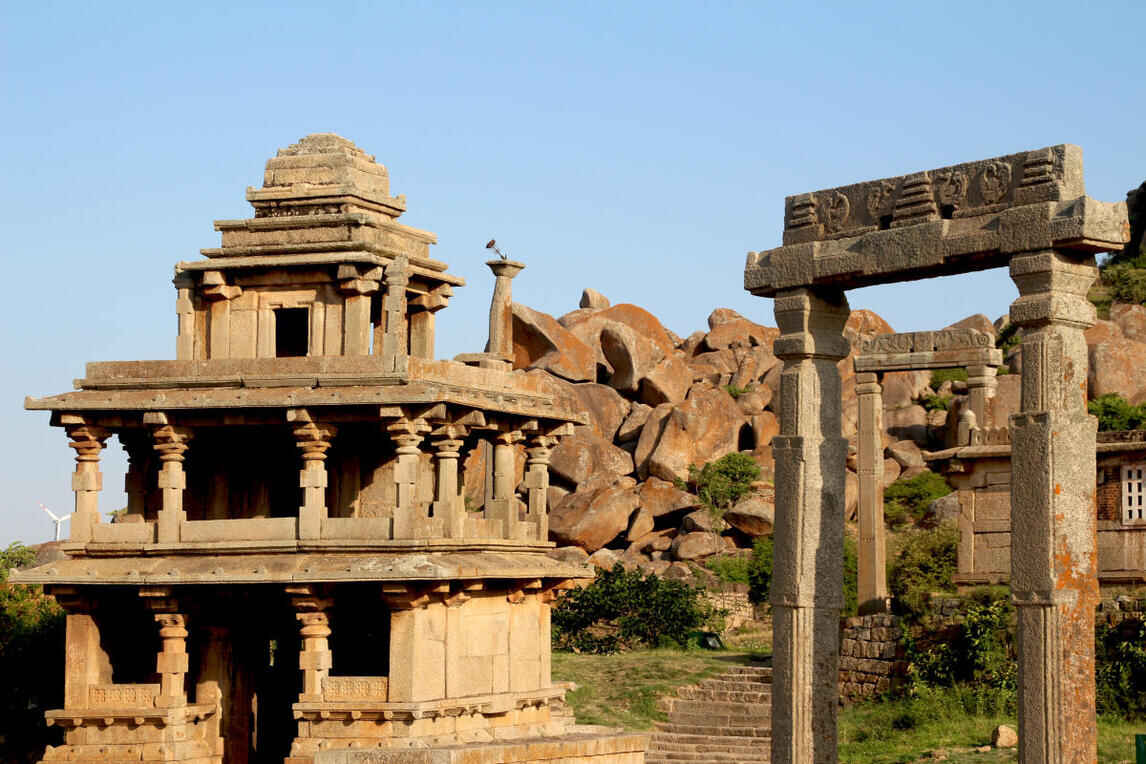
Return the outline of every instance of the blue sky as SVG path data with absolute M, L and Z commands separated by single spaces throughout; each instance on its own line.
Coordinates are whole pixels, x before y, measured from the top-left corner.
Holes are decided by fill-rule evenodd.
M 67 391 L 87 360 L 173 358 L 175 327 L 172 265 L 218 243 L 212 219 L 247 217 L 244 188 L 261 184 L 263 162 L 276 150 L 311 132 L 333 131 L 351 139 L 390 169 L 393 192 L 407 195 L 406 223 L 438 233 L 435 255 L 468 281 L 439 319 L 439 356 L 481 349 L 492 282 L 482 245 L 492 236 L 528 269 L 514 282 L 516 300 L 557 315 L 575 307 L 583 286 L 647 308 L 681 336 L 701 327 L 713 307 L 731 307 L 762 323 L 773 323 L 771 301 L 750 297 L 741 288 L 745 252 L 779 245 L 784 195 L 1065 142 L 1084 147 L 1089 195 L 1112 202 L 1146 178 L 1140 39 L 1146 15 L 1138 3 L 852 3 L 418 3 L 242 4 L 205 1 L 169 10 L 157 3 L 7 3 L 0 26 L 0 231 L 0 250 L 8 285 L 1 305 L 0 453 L 5 489 L 0 502 L 0 542 L 45 540 L 52 529 L 37 502 L 70 512 L 71 451 L 45 414 L 22 412 L 23 396 Z M 977 311 L 1000 316 L 1016 293 L 1004 272 L 850 292 L 851 306 L 875 309 L 898 330 L 937 328 Z M 103 509 L 122 507 L 122 458 L 113 447 L 106 462 Z

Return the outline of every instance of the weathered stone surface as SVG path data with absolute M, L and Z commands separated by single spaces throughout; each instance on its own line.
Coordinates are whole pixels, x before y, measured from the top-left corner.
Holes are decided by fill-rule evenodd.
M 566 496 L 571 492 L 568 488 L 551 482 L 547 489 L 547 506 L 551 508 L 556 506 Z
M 702 508 L 689 513 L 683 519 L 681 525 L 682 530 L 686 532 L 691 532 L 702 531 L 711 532 L 715 530 L 721 530 L 717 526 L 714 518 L 709 510 Z
M 995 394 L 989 404 L 990 424 L 995 427 L 1002 427 L 1007 426 L 1011 415 L 1019 412 L 1021 404 L 1021 376 L 1017 374 L 1008 374 L 997 378 Z
M 542 369 L 570 381 L 588 381 L 596 378 L 596 365 L 593 351 L 549 315 L 517 303 L 512 303 L 514 367 Z
M 674 409 L 674 405 L 667 403 L 658 406 L 650 411 L 642 428 L 634 454 L 634 460 L 638 475 L 642 479 L 649 475 L 648 463 L 653 450 L 657 447 L 666 426 L 667 419 Z
M 889 457 L 883 460 L 883 486 L 885 487 L 896 481 L 899 477 L 902 471 L 900 464 L 894 459 Z
M 912 405 L 894 409 L 885 409 L 883 413 L 883 424 L 890 437 L 901 440 L 910 439 L 921 445 L 926 445 L 928 441 L 927 414 L 926 410 L 920 405 Z
M 867 338 L 877 335 L 894 333 L 894 330 L 886 320 L 873 311 L 865 309 L 858 309 L 851 312 L 845 324 L 844 333 L 853 347 L 858 347 L 862 338 Z
M 735 354 L 730 350 L 719 350 L 700 353 L 687 360 L 692 373 L 692 381 L 704 381 L 714 385 L 723 384 L 723 380 L 730 381 L 737 370 L 738 366 Z
M 611 303 L 606 297 L 596 290 L 589 288 L 585 288 L 582 293 L 579 304 L 579 308 L 600 309 L 604 309 L 610 307 Z
M 576 485 L 586 482 L 592 477 L 606 475 L 621 476 L 633 472 L 633 460 L 629 453 L 613 445 L 590 429 L 580 428 L 571 436 L 565 438 L 552 452 L 550 468 L 554 474 Z
M 666 357 L 663 349 L 625 324 L 610 322 L 603 327 L 600 334 L 601 350 L 612 372 L 608 381 L 609 385 L 619 390 L 632 393 L 637 392 L 640 382 Z
M 678 345 L 678 349 L 688 357 L 692 357 L 703 342 L 706 332 L 699 330 L 692 333 Z
M 1113 339 L 1124 339 L 1120 326 L 1112 321 L 1098 319 L 1094 324 L 1083 333 L 1088 346 L 1100 344 Z
M 931 392 L 930 385 L 931 371 L 901 371 L 899 372 L 888 372 L 883 375 L 883 403 L 885 408 L 896 409 L 908 406 L 924 395 Z
M 639 381 L 639 397 L 643 403 L 654 406 L 664 403 L 678 403 L 684 400 L 692 381 L 692 370 L 682 354 L 674 353 L 661 361 Z
M 713 327 L 705 337 L 704 344 L 709 350 L 719 350 L 732 348 L 769 347 L 779 334 L 779 330 L 772 327 L 766 327 L 743 318 L 739 318 L 720 323 Z
M 986 315 L 980 314 L 974 314 L 965 318 L 946 327 L 946 329 L 971 329 L 989 335 L 992 339 L 996 338 L 996 328 L 994 323 Z
M 729 381 L 732 386 L 741 389 L 755 389 L 761 387 L 760 382 L 769 371 L 781 362 L 774 356 L 770 346 L 765 346 L 745 348 L 737 348 L 733 351 L 737 366 Z
M 750 421 L 752 426 L 753 436 L 755 443 L 755 449 L 759 450 L 770 445 L 772 440 L 775 435 L 779 434 L 780 427 L 778 418 L 771 411 L 765 411 L 751 417 Z
M 958 520 L 960 512 L 960 506 L 957 492 L 953 492 L 930 502 L 925 512 L 924 519 L 928 524 L 936 525 L 949 520 Z
M 994 730 L 992 734 L 992 745 L 996 748 L 1015 748 L 1018 744 L 1019 740 L 1017 731 L 1009 725 L 998 725 Z
M 578 546 L 561 546 L 553 549 L 547 552 L 548 556 L 559 561 L 574 564 L 584 564 L 588 559 L 589 555 L 585 550 Z
M 589 415 L 589 427 L 598 435 L 607 441 L 612 441 L 621 425 L 631 410 L 631 404 L 610 386 L 594 383 L 586 383 L 572 386 L 572 390 L 580 403 L 580 408 Z
M 857 516 L 859 497 L 859 481 L 857 475 L 850 471 L 845 472 L 845 516 L 850 521 L 855 521 Z
M 733 309 L 725 308 L 716 308 L 710 314 L 707 319 L 707 324 L 710 330 L 716 329 L 719 326 L 736 321 L 745 320 L 744 316 Z
M 745 420 L 731 396 L 717 388 L 694 386 L 685 402 L 673 408 L 665 418 L 662 433 L 647 457 L 647 473 L 668 480 L 687 478 L 689 464 L 699 464 L 737 450 L 739 431 Z M 638 446 L 638 461 L 640 457 L 640 446 Z
M 902 468 L 921 467 L 925 465 L 920 447 L 913 441 L 909 440 L 901 440 L 892 443 L 887 450 L 888 455 L 898 463 Z
M 654 407 L 635 401 L 631 406 L 629 413 L 616 432 L 615 440 L 620 443 L 638 438 Z
M 671 482 L 655 477 L 650 477 L 639 486 L 640 506 L 656 518 L 698 505 L 698 500 L 695 495 L 679 489 Z
M 596 480 L 568 496 L 550 512 L 550 537 L 559 544 L 571 544 L 579 546 L 589 552 L 595 552 L 626 531 L 630 517 L 638 505 L 636 482 L 631 478 L 625 477 L 612 482 L 602 479 Z
M 644 537 L 652 532 L 654 527 L 654 516 L 649 510 L 640 506 L 630 519 L 629 526 L 626 533 L 626 539 L 631 542 Z
M 771 399 L 771 391 L 767 388 L 762 386 L 758 389 L 754 389 L 741 393 L 735 397 L 736 402 L 742 413 L 746 416 L 750 417 L 762 413 Z
M 772 532 L 774 523 L 775 509 L 771 499 L 757 494 L 750 494 L 741 499 L 729 510 L 725 514 L 723 519 L 732 527 L 751 537 L 757 537 L 767 535 Z
M 1146 400 L 1146 343 L 1128 339 L 1112 339 L 1100 344 L 1089 346 L 1089 360 L 1088 393 L 1091 398 L 1113 393 L 1121 395 L 1136 404 Z
M 611 570 L 618 562 L 622 562 L 622 553 L 616 550 L 607 548 L 602 548 L 597 550 L 587 558 L 588 563 L 593 566 L 605 570 Z
M 699 531 L 681 534 L 673 540 L 671 550 L 673 556 L 678 560 L 693 560 L 719 553 L 725 547 L 720 536 L 706 531 Z
M 1146 342 L 1146 307 L 1136 304 L 1114 303 L 1110 309 L 1110 318 L 1119 328 L 1125 338 L 1141 342 Z

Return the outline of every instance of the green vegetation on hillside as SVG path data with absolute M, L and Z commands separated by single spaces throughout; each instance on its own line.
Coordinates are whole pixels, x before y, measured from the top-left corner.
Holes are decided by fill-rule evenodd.
M 1107 394 L 1094 399 L 1088 403 L 1088 412 L 1098 418 L 1098 431 L 1118 431 L 1142 429 L 1146 424 L 1146 405 L 1135 406 L 1117 394 Z

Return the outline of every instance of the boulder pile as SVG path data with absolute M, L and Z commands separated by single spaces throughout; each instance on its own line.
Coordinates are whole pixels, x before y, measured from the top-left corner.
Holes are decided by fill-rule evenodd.
M 674 577 L 692 577 L 692 560 L 750 549 L 755 537 L 771 533 L 774 514 L 771 441 L 780 429 L 777 414 L 781 363 L 771 350 L 780 330 L 753 322 L 726 307 L 711 312 L 707 328 L 682 339 L 664 327 L 656 317 L 634 304 L 612 304 L 602 293 L 586 288 L 577 309 L 556 318 L 519 304 L 513 304 L 514 367 L 540 379 L 550 391 L 588 413 L 590 422 L 562 441 L 551 456 L 549 497 L 551 538 L 560 546 L 557 555 L 609 567 L 617 562 Z M 884 484 L 911 478 L 927 470 L 921 450 L 942 442 L 967 390 L 964 381 L 947 381 L 933 391 L 931 371 L 885 373 L 883 379 L 885 443 Z M 1117 391 L 1137 402 L 1146 396 L 1146 376 L 1138 373 L 1138 359 L 1146 358 L 1146 308 L 1116 307 L 1113 321 L 1101 321 L 1091 331 L 1091 395 Z M 761 467 L 761 478 L 716 527 L 696 496 L 680 487 L 692 465 L 701 466 L 731 452 L 749 452 Z M 855 442 L 858 414 L 852 361 L 864 339 L 895 330 L 871 310 L 854 310 L 844 330 L 853 352 L 838 364 L 843 384 L 843 435 Z M 1019 408 L 1020 377 L 1000 375 L 992 410 L 992 421 L 1002 424 Z M 857 502 L 856 454 L 853 448 L 847 462 L 846 511 L 853 521 Z M 975 314 L 953 325 L 994 333 L 1006 323 Z M 926 405 L 937 396 L 951 400 L 950 411 Z M 1007 356 L 1017 367 L 1018 355 Z

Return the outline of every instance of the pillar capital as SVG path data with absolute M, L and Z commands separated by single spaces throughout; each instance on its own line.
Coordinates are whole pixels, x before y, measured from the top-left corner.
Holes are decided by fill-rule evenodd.
M 774 352 L 780 359 L 818 357 L 838 361 L 850 353 L 850 344 L 843 335 L 843 330 L 850 314 L 848 303 L 842 290 L 823 288 L 800 288 L 781 291 L 776 297 L 774 303 L 775 315 L 781 334 L 774 342 Z
M 1080 255 L 1054 250 L 1045 250 L 1013 256 L 1010 262 L 1010 274 L 1021 296 L 1011 305 L 1010 319 L 1021 327 L 1029 329 L 1051 324 L 1069 325 L 1084 329 L 1093 325 L 1096 319 L 1096 309 L 1086 296 L 1097 275 L 1097 269 L 1093 255 Z
M 162 462 L 182 462 L 190 440 L 193 436 L 193 432 L 190 428 L 166 424 L 153 427 L 152 433 L 154 450 L 159 453 Z
M 307 422 L 294 428 L 293 433 L 296 439 L 296 444 L 301 451 L 304 462 L 315 460 L 325 460 L 327 451 L 332 446 L 332 441 L 337 433 L 337 429 L 332 425 L 323 423 Z
M 387 426 L 387 431 L 390 435 L 392 441 L 397 445 L 399 454 L 405 454 L 420 453 L 418 448 L 427 433 L 432 429 L 424 419 L 418 418 L 413 420 L 402 418 Z
M 112 434 L 104 428 L 90 424 L 80 424 L 66 425 L 65 430 L 70 440 L 69 447 L 75 450 L 77 462 L 98 462 L 102 449 L 106 446 L 106 441 Z

